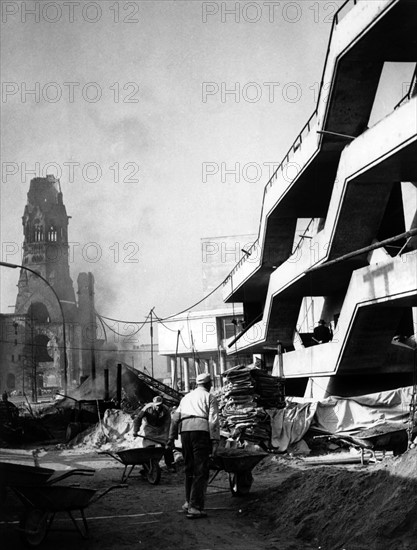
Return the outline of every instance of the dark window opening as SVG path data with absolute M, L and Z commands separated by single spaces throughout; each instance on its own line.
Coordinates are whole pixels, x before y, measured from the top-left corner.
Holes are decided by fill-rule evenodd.
M 12 373 L 8 373 L 7 376 L 7 382 L 6 380 L 7 388 L 10 390 L 14 390 L 16 386 L 16 382 L 15 375 Z
M 34 320 L 41 323 L 49 323 L 50 319 L 49 312 L 44 304 L 39 302 L 31 303 L 28 313 L 29 317 Z
M 48 351 L 47 346 L 49 342 L 49 338 L 45 335 L 39 334 L 35 336 L 33 343 L 34 343 L 34 356 L 37 363 L 49 362 L 53 361 L 53 357 L 50 356 Z

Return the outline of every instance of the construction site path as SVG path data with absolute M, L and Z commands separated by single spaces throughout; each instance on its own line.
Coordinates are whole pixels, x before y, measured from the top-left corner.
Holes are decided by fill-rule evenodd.
M 127 487 L 114 490 L 86 508 L 85 513 L 89 529 L 89 539 L 82 539 L 66 513 L 58 513 L 54 520 L 51 530 L 39 547 L 43 550 L 105 550 L 139 549 L 154 550 L 271 550 L 277 547 L 275 542 L 266 540 L 257 532 L 255 524 L 242 515 L 244 505 L 254 501 L 265 488 L 271 486 L 271 474 L 266 480 L 261 474 L 257 475 L 249 495 L 243 498 L 231 496 L 227 475 L 223 471 L 208 488 L 206 508 L 208 518 L 189 520 L 181 508 L 184 501 L 183 472 L 169 472 L 163 468 L 160 485 L 151 485 L 141 475 L 137 466 L 128 481 Z M 120 483 L 123 466 L 112 459 L 95 453 L 82 454 L 69 450 L 40 451 L 37 459 L 40 466 L 53 469 L 59 472 L 74 468 L 95 468 L 95 474 L 91 477 L 72 476 L 59 483 L 101 490 Z M 8 489 L 7 497 L 8 523 L 1 517 L 0 538 L 2 542 L 1 547 L 8 550 L 20 546 L 20 534 L 16 520 L 22 509 L 22 505 Z M 0 461 L 12 461 L 33 466 L 33 456 L 31 451 L 3 449 L 0 453 Z M 274 483 L 278 484 L 291 474 L 275 472 Z
M 85 511 L 90 532 L 89 540 L 83 540 L 66 514 L 61 513 L 56 516 L 50 533 L 40 546 L 40 550 L 141 550 L 335 550 L 415 550 L 417 533 L 417 447 L 398 457 L 391 457 L 373 464 L 336 464 L 342 455 L 336 453 L 328 456 L 334 465 L 308 465 L 305 460 L 287 455 L 270 455 L 253 469 L 254 481 L 249 494 L 244 497 L 233 497 L 224 471 L 209 485 L 206 506 L 208 518 L 188 519 L 181 508 L 184 501 L 183 470 L 172 473 L 163 468 L 160 485 L 151 485 L 140 473 L 140 466 L 135 468 L 126 488 L 113 490 L 96 502 L 90 502 Z M 124 467 L 114 459 L 94 451 L 90 446 L 84 451 L 80 448 L 58 448 L 40 449 L 34 456 L 30 450 L 0 449 L 0 461 L 34 465 L 34 457 L 41 466 L 53 469 L 57 473 L 76 468 L 88 468 L 96 470 L 93 476 L 70 476 L 58 483 L 96 489 L 101 492 L 111 486 L 120 484 Z M 18 518 L 24 507 L 9 488 L 6 495 L 1 494 L 0 519 L 0 549 L 11 550 L 21 547 Z

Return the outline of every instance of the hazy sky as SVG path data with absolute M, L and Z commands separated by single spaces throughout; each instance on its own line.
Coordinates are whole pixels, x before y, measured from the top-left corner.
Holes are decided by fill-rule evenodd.
M 168 316 L 202 298 L 201 237 L 257 233 L 263 189 L 269 177 L 270 163 L 280 161 L 314 108 L 331 26 L 331 17 L 341 2 L 240 2 L 237 13 L 225 13 L 235 8 L 236 2 L 164 1 L 128 2 L 118 1 L 80 2 L 2 2 L 1 78 L 2 82 L 2 151 L 1 216 L 2 261 L 21 263 L 22 219 L 30 178 L 47 173 L 59 174 L 70 223 L 69 233 L 73 254 L 70 268 L 74 284 L 80 271 L 92 271 L 95 277 L 97 310 L 108 316 L 128 320 L 142 320 L 153 306 L 158 316 Z M 15 301 L 18 272 L 1 268 L 1 312 L 11 312 Z M 226 173 L 238 164 L 239 175 Z

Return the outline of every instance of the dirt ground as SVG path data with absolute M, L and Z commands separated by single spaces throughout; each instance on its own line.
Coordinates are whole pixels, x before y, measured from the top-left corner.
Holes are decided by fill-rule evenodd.
M 184 500 L 182 471 L 172 473 L 163 468 L 160 484 L 153 486 L 134 471 L 125 488 L 115 489 L 85 509 L 90 532 L 88 540 L 83 540 L 67 516 L 58 513 L 53 524 L 53 528 L 39 548 L 46 550 L 120 550 L 124 549 L 169 550 L 365 550 L 415 550 L 417 537 L 417 453 L 415 449 L 398 458 L 391 458 L 382 463 L 365 466 L 306 466 L 301 460 L 285 456 L 270 456 L 254 469 L 254 483 L 247 497 L 231 496 L 226 475 L 223 471 L 208 488 L 207 505 L 208 518 L 189 521 L 180 509 Z M 94 468 L 96 473 L 91 477 L 70 477 L 60 483 L 96 488 L 99 493 L 109 487 L 120 483 L 123 466 L 111 458 L 90 450 L 51 448 L 42 449 L 38 458 L 40 466 L 56 469 L 58 473 L 70 468 Z M 17 518 L 24 508 L 9 489 L 1 507 L 0 526 L 0 548 L 10 550 L 21 547 Z M 0 449 L 0 461 L 12 461 L 34 465 L 30 450 Z

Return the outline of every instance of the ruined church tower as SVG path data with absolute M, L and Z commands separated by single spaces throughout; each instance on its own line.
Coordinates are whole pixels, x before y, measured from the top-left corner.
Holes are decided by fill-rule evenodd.
M 49 175 L 45 178 L 35 178 L 31 180 L 27 202 L 22 219 L 24 238 L 22 263 L 40 274 L 54 289 L 62 303 L 66 322 L 72 321 L 75 314 L 75 295 L 69 269 L 68 224 L 69 219 L 64 203 L 60 183 L 54 176 Z M 46 321 L 47 317 L 53 322 L 62 322 L 62 317 L 59 306 L 55 297 L 51 291 L 39 277 L 25 270 L 21 270 L 19 281 L 15 312 L 19 314 L 27 314 L 30 307 L 37 309 L 43 309 L 43 315 L 40 311 L 36 312 L 40 320 Z M 34 307 L 38 303 L 44 304 L 44 308 Z
M 49 174 L 45 178 L 38 177 L 31 180 L 22 222 L 24 235 L 22 264 L 40 275 L 21 269 L 18 285 L 18 291 L 15 308 L 15 314 L 25 315 L 28 320 L 26 340 L 27 344 L 25 355 L 29 372 L 36 371 L 37 387 L 62 386 L 66 381 L 70 387 L 78 384 L 83 367 L 81 358 L 82 340 L 82 327 L 79 322 L 79 313 L 69 267 L 68 216 L 66 210 L 59 180 Z

